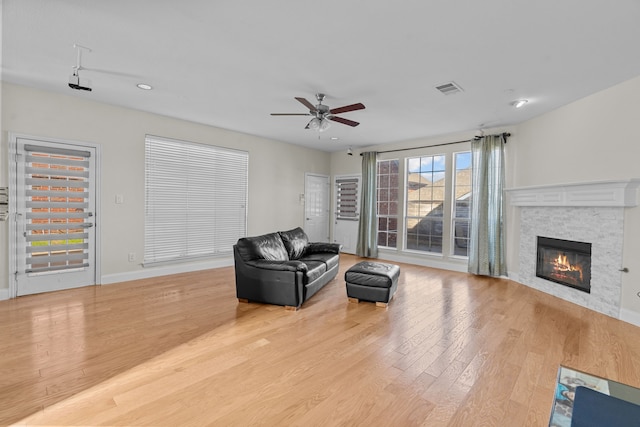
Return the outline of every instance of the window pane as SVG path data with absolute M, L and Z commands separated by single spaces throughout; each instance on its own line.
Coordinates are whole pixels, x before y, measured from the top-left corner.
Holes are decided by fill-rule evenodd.
M 387 246 L 390 247 L 397 247 L 397 233 L 388 233 L 388 237 Z
M 456 153 L 455 162 L 456 166 L 456 170 L 471 169 L 471 152 L 464 152 L 462 153 Z
M 407 167 L 408 171 L 413 172 L 419 172 L 420 170 L 420 158 L 411 158 L 407 160 Z
M 463 220 L 454 220 L 454 241 L 453 254 L 461 256 L 467 256 L 468 247 L 469 241 L 469 221 Z
M 379 166 L 378 173 L 382 175 L 389 174 L 389 163 L 385 161 L 381 162 L 380 161 Z
M 394 201 L 390 202 L 389 203 L 389 215 L 392 216 L 396 216 L 398 213 L 398 203 Z

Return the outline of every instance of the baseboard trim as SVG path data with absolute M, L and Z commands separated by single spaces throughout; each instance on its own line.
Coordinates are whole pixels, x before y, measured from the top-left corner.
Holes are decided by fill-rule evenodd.
M 0 289 L 0 300 L 6 300 L 10 299 L 9 296 L 9 289 L 7 288 L 2 288 L 4 289 Z
M 620 320 L 621 320 L 634 325 L 640 327 L 640 313 L 628 309 L 622 308 L 620 310 Z
M 150 278 L 169 275 L 216 268 L 233 266 L 233 258 L 220 258 L 222 259 L 210 260 L 201 262 L 184 264 L 176 264 L 154 267 L 145 267 L 144 269 L 131 272 L 109 274 L 101 276 L 101 284 L 105 285 L 134 280 Z
M 380 250 L 378 254 L 378 260 L 397 262 L 423 266 L 466 273 L 468 271 L 468 267 L 466 259 L 459 262 L 453 262 L 436 259 L 426 256 L 415 257 L 388 252 Z

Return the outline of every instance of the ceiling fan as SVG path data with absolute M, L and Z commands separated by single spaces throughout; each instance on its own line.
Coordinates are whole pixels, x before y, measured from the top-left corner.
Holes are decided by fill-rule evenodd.
M 315 106 L 304 98 L 298 97 L 294 98 L 310 110 L 308 113 L 271 113 L 272 116 L 314 116 L 305 127 L 305 129 L 310 129 L 322 132 L 330 127 L 329 120 L 353 127 L 357 126 L 361 123 L 335 115 L 357 110 L 366 109 L 362 103 L 358 103 L 332 109 L 328 106 L 321 103 L 325 100 L 325 94 L 319 93 L 315 95 L 318 102 Z

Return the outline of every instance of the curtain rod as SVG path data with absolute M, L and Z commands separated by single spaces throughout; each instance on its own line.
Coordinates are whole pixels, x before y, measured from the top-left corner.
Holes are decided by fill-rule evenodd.
M 423 146 L 399 149 L 382 151 L 377 151 L 376 154 L 413 150 L 417 149 L 434 147 L 451 145 L 456 144 L 469 142 L 480 139 L 481 137 L 477 136 L 472 139 L 444 143 L 432 145 Z M 503 136 L 505 139 L 506 144 L 506 139 L 512 135 L 509 133 L 503 133 L 501 134 L 497 134 L 492 136 Z M 364 153 L 360 153 L 361 157 Z

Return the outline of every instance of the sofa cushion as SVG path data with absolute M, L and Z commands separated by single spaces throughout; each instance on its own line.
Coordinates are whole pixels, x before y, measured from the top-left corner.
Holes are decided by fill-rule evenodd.
M 326 265 L 328 270 L 335 267 L 339 264 L 339 255 L 331 253 L 319 253 L 315 254 L 305 254 L 299 261 L 305 262 L 309 260 L 318 261 L 323 261 Z
M 316 261 L 310 260 L 303 263 L 307 265 L 307 271 L 304 277 L 304 284 L 306 285 L 314 281 L 324 274 L 327 270 L 325 263 L 321 261 Z
M 300 258 L 304 255 L 307 245 L 309 244 L 308 237 L 304 231 L 299 227 L 291 230 L 278 232 L 288 253 L 289 259 L 296 260 Z
M 271 233 L 253 237 L 247 237 L 239 239 L 237 243 L 238 250 L 242 258 L 246 261 L 262 259 L 273 261 L 288 261 L 289 259 L 287 251 L 278 233 Z

